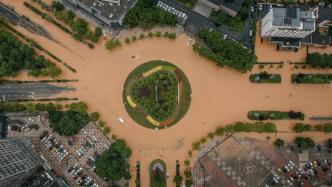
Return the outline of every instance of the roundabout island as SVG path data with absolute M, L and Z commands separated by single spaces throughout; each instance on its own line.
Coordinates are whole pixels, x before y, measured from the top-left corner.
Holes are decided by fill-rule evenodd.
M 155 129 L 162 129 L 173 125 L 181 119 L 186 113 L 190 105 L 191 99 L 191 89 L 189 81 L 183 72 L 176 66 L 166 61 L 154 60 L 155 61 L 150 61 L 140 65 L 133 70 L 128 76 L 125 82 L 123 94 L 123 98 L 126 109 L 131 118 L 141 125 L 148 128 Z

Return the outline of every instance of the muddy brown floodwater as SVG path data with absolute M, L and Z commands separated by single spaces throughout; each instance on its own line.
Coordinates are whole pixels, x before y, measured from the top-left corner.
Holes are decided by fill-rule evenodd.
M 32 34 L 20 27 L 16 28 L 22 32 L 31 37 L 40 44 L 77 70 L 76 74 L 70 72 L 63 68 L 65 72 L 62 78 L 73 79 L 79 79 L 79 82 L 74 84 L 77 89 L 72 95 L 87 103 L 91 111 L 97 111 L 101 113 L 101 117 L 118 137 L 124 138 L 133 151 L 131 159 L 132 172 L 137 159 L 141 161 L 142 186 L 148 186 L 149 182 L 148 167 L 151 161 L 158 158 L 163 159 L 167 164 L 167 168 L 171 176 L 168 180 L 168 186 L 173 186 L 172 179 L 175 173 L 175 160 L 185 160 L 192 143 L 213 130 L 218 126 L 238 121 L 248 121 L 246 114 L 250 110 L 292 110 L 304 112 L 307 116 L 314 115 L 332 115 L 332 87 L 328 85 L 307 85 L 295 86 L 290 83 L 290 74 L 298 71 L 287 65 L 280 69 L 276 68 L 266 68 L 269 72 L 281 74 L 283 83 L 274 85 L 253 85 L 248 80 L 249 74 L 242 74 L 226 69 L 221 69 L 205 59 L 194 53 L 191 47 L 186 45 L 189 38 L 185 35 L 181 35 L 174 41 L 163 39 L 148 39 L 120 47 L 111 52 L 104 49 L 104 40 L 92 50 L 76 41 L 53 25 L 42 19 L 23 6 L 23 0 L 3 0 L 4 3 L 13 6 L 19 12 L 45 27 L 57 41 L 61 42 L 62 46 L 37 35 Z M 189 79 L 192 89 L 192 100 L 188 113 L 175 125 L 165 130 L 153 130 L 145 128 L 135 123 L 128 115 L 122 101 L 122 91 L 124 82 L 128 74 L 136 67 L 144 62 L 158 59 L 165 59 L 182 69 Z M 268 53 L 264 51 L 265 46 L 257 45 L 259 60 L 268 61 L 279 61 L 285 57 L 285 53 Z M 279 130 L 288 130 L 294 122 L 285 120 L 276 122 Z M 292 60 L 299 61 L 303 59 L 301 50 L 298 54 L 294 53 Z M 265 138 L 267 134 L 251 134 L 250 136 Z M 118 120 L 119 116 L 125 119 L 125 125 L 121 125 Z M 330 136 L 322 133 L 314 137 L 326 137 Z M 308 69 L 304 72 L 318 72 Z M 135 60 L 129 57 L 134 54 Z M 292 138 L 297 135 L 286 135 Z M 253 72 L 261 71 L 255 68 Z M 322 69 L 321 72 L 331 72 Z M 133 179 L 130 186 L 134 185 Z M 260 57 L 262 53 L 266 57 Z

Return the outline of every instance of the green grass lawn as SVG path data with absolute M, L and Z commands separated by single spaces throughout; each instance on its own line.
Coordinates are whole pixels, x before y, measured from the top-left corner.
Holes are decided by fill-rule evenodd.
M 179 73 L 183 80 L 183 87 L 182 94 L 180 98 L 180 104 L 173 109 L 171 108 L 170 114 L 167 118 L 174 118 L 174 121 L 170 124 L 168 126 L 174 125 L 177 122 L 183 117 L 188 110 L 190 105 L 191 99 L 191 89 L 189 81 L 183 72 L 178 68 L 174 65 L 168 62 L 155 60 L 156 61 L 151 61 L 141 65 L 136 68 L 129 74 L 127 78 L 124 86 L 123 97 L 123 101 L 125 104 L 126 109 L 128 113 L 136 122 L 145 127 L 153 129 L 157 127 L 150 123 L 146 118 L 146 113 L 157 119 L 168 119 L 164 118 L 159 118 L 152 114 L 151 109 L 146 108 L 152 105 L 149 103 L 148 105 L 142 106 L 142 102 L 138 104 L 137 96 L 134 97 L 132 88 L 137 80 L 138 79 L 142 78 L 142 74 L 158 66 L 162 66 L 173 67 L 171 68 L 165 69 L 169 70 L 174 69 Z M 127 102 L 126 98 L 129 94 L 137 105 L 136 108 L 132 108 Z M 176 94 L 170 97 L 168 99 L 177 101 L 177 82 L 176 84 Z M 146 98 L 152 100 L 156 96 L 152 93 L 151 98 Z M 149 76 L 155 76 L 153 74 Z M 158 128 L 164 128 L 163 126 Z M 163 69 L 162 71 L 167 71 Z M 147 87 L 150 85 L 148 83 Z
M 166 187 L 167 182 L 166 179 L 167 168 L 165 163 L 164 161 L 160 159 L 155 159 L 157 160 L 153 160 L 150 164 L 149 170 L 150 176 L 150 187 Z M 161 165 L 164 170 L 162 173 L 162 177 L 160 178 L 154 177 L 153 174 L 153 170 L 152 170 L 154 165 L 158 163 L 161 164 Z

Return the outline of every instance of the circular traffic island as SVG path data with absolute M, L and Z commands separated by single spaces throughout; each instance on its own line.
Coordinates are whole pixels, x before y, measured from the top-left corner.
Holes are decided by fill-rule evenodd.
M 184 116 L 188 109 L 191 101 L 191 89 L 189 81 L 183 72 L 176 66 L 168 62 L 155 60 L 156 61 L 150 61 L 139 66 L 132 71 L 128 76 L 124 86 L 123 98 L 126 109 L 129 115 L 139 124 L 145 127 L 155 129 L 162 129 L 173 125 L 177 122 Z

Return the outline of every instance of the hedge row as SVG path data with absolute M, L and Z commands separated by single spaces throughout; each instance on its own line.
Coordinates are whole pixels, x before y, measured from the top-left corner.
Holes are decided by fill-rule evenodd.
M 211 139 L 215 136 L 222 136 L 225 134 L 239 132 L 255 132 L 262 133 L 264 132 L 269 133 L 273 133 L 277 132 L 277 129 L 275 124 L 270 122 L 265 123 L 263 122 L 249 123 L 251 122 L 235 122 L 237 123 L 227 125 L 224 127 L 219 127 L 213 132 L 208 133 L 207 138 L 211 138 Z M 206 143 L 206 138 L 204 137 L 199 140 L 193 143 L 192 145 L 192 149 L 194 150 L 198 150 L 200 149 L 202 144 Z
M 300 73 L 298 74 L 292 74 L 291 77 L 291 82 L 297 84 L 330 84 L 332 81 L 332 74 L 306 74 Z
M 69 101 L 78 100 L 78 98 L 72 98 L 63 97 L 59 98 L 51 98 L 35 99 L 23 99 L 9 100 L 4 102 L 31 102 L 36 101 L 34 102 L 38 101 L 42 102 L 49 101 Z
M 51 80 L 38 80 L 30 81 L 14 80 L 0 80 L 0 84 L 11 83 L 19 83 L 17 84 L 24 83 L 39 83 L 37 82 L 42 83 L 59 83 L 74 82 L 78 82 L 78 80 L 76 79 L 68 80 L 70 79 L 55 79 Z
M 304 114 L 301 112 L 297 112 L 291 111 L 287 112 L 277 111 L 249 111 L 247 115 L 248 119 L 253 120 L 261 120 L 259 121 L 266 120 L 278 120 L 287 119 L 300 120 L 304 120 Z
M 280 74 L 269 74 L 266 72 L 261 72 L 263 73 L 255 74 L 251 74 L 249 77 L 250 82 L 255 83 L 281 83 L 281 78 Z
M 312 131 L 310 130 L 322 131 L 328 133 L 332 132 L 332 123 L 317 124 L 313 125 L 300 123 L 296 123 L 293 127 L 293 130 L 298 133 L 305 131 Z
M 71 31 L 65 26 L 64 26 L 60 23 L 54 20 L 53 18 L 46 14 L 42 12 L 38 9 L 30 4 L 26 2 L 24 2 L 24 6 L 31 10 L 35 13 L 42 17 L 44 19 L 48 21 L 53 24 L 59 28 L 63 31 L 69 34 L 75 39 L 81 42 L 86 45 L 90 48 L 94 48 L 94 45 L 78 37 L 76 37 L 75 33 L 74 33 Z
M 1 23 L 9 30 L 14 33 L 18 36 L 25 40 L 30 46 L 34 47 L 39 50 L 44 52 L 52 58 L 58 62 L 61 63 L 67 68 L 71 71 L 75 73 L 76 73 L 76 70 L 72 67 L 66 63 L 61 60 L 61 59 L 57 57 L 53 54 L 41 46 L 33 40 L 25 36 L 25 35 L 18 31 L 14 28 L 4 22 Z

